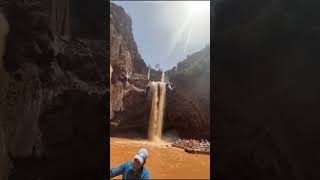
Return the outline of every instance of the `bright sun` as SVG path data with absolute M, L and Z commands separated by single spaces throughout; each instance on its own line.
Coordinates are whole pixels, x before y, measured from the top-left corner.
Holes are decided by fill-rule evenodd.
M 189 10 L 192 14 L 197 15 L 204 13 L 206 11 L 210 10 L 210 1 L 188 1 L 188 6 Z

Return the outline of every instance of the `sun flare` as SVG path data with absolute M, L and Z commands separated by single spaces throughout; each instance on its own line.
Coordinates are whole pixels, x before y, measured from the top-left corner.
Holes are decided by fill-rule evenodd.
M 189 11 L 193 14 L 198 15 L 210 10 L 210 1 L 188 1 L 188 5 Z

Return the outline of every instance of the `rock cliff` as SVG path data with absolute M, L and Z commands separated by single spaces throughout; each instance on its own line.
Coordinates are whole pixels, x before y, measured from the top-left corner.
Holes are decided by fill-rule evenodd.
M 214 114 L 216 131 L 217 151 L 216 171 L 217 179 L 306 179 L 314 180 L 319 178 L 319 167 L 313 164 L 319 164 L 319 153 L 320 148 L 319 139 L 319 87 L 319 53 L 318 49 L 319 33 L 319 14 L 317 10 L 320 4 L 318 1 L 293 1 L 281 0 L 277 1 L 233 0 L 223 0 L 215 6 L 215 40 L 214 54 L 215 110 Z
M 110 62 L 112 70 L 110 89 L 110 126 L 111 135 L 127 132 L 128 129 L 135 130 L 133 129 L 139 130 L 139 128 L 143 128 L 144 130 L 139 132 L 146 132 L 147 125 L 148 121 L 147 117 L 148 111 L 148 107 L 146 103 L 145 89 L 148 85 L 147 74 L 148 68 L 138 52 L 137 46 L 134 40 L 132 32 L 132 22 L 130 17 L 126 14 L 125 10 L 121 7 L 111 3 L 110 22 Z M 139 127 L 138 129 L 133 127 Z
M 184 60 L 178 63 L 177 67 L 172 68 L 171 70 L 166 72 L 166 76 L 168 77 L 169 81 L 173 82 L 175 89 L 173 92 L 168 91 L 167 95 L 166 118 L 164 125 L 164 129 L 169 131 L 175 129 L 181 137 L 192 138 L 199 138 L 210 139 L 210 47 L 208 46 L 204 48 L 204 49 L 189 56 Z
M 104 106 L 107 93 L 108 63 L 105 39 L 78 38 L 70 33 L 68 37 L 55 34 L 60 43 L 52 46 L 54 40 L 50 31 L 49 24 L 50 12 L 48 6 L 48 1 L 41 1 L 1 0 L 0 5 L 3 11 L 0 16 L 0 58 L 4 62 L 0 70 L 0 175 L 0 179 L 68 179 L 72 178 L 83 179 L 98 178 L 102 170 L 104 148 L 105 144 L 103 141 L 106 117 Z M 3 18 L 9 23 L 9 33 L 6 37 L 6 31 Z M 3 45 L 7 46 L 3 52 Z

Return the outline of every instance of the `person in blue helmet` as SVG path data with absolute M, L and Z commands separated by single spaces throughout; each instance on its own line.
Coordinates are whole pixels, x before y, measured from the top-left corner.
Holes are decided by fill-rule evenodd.
M 132 162 L 131 160 L 115 168 L 112 168 L 110 171 L 110 178 L 117 176 L 122 175 L 122 179 L 134 179 L 149 180 L 150 178 L 150 174 L 146 167 L 144 166 L 146 162 L 146 160 L 148 156 L 148 151 L 144 148 L 143 148 L 138 151 L 138 153 L 134 156 L 134 160 Z

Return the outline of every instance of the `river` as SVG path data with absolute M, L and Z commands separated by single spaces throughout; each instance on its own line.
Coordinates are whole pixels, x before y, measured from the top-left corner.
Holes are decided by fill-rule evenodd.
M 210 179 L 210 155 L 205 155 L 191 154 L 186 152 L 182 149 L 177 148 L 169 146 L 167 142 L 156 143 L 145 140 L 136 140 L 120 138 L 110 138 L 110 167 L 116 167 L 129 160 L 133 160 L 134 156 L 140 148 L 144 147 L 148 150 L 149 154 L 146 165 L 145 165 L 150 172 L 151 179 Z M 123 177 L 119 176 L 112 179 L 120 179 Z

